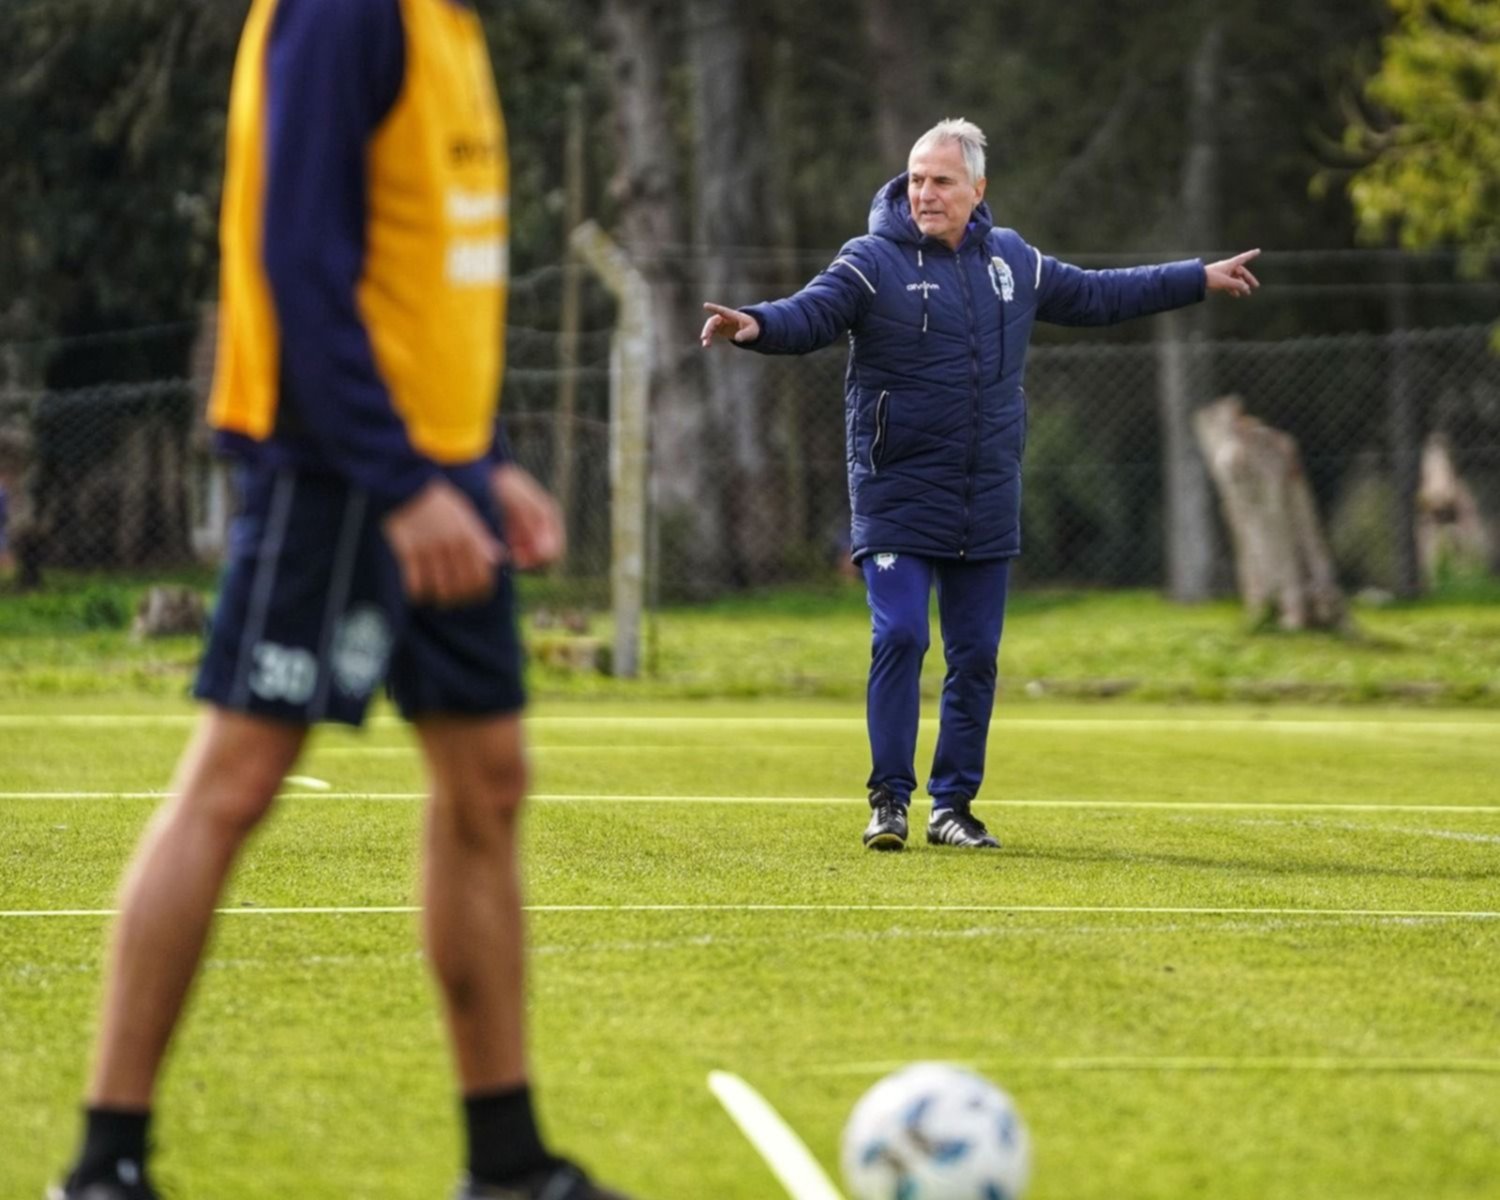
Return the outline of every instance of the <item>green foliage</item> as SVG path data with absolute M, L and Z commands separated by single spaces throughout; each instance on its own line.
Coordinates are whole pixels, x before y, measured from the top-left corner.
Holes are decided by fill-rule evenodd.
M 593 52 L 598 8 L 582 0 L 510 0 L 502 4 L 478 4 L 486 27 L 508 131 L 511 170 L 513 271 L 517 275 L 564 260 L 564 151 L 569 94 L 577 90 L 583 106 L 586 132 L 585 186 L 590 196 L 587 214 L 598 218 L 606 201 L 606 183 L 610 165 L 611 126 L 608 117 L 606 59 Z
M 32 639 L 65 641 L 73 635 L 125 630 L 149 587 L 170 582 L 207 592 L 213 584 L 214 573 L 204 568 L 143 576 L 77 574 L 64 571 L 50 572 L 46 590 L 29 593 L 8 592 L 0 582 L 0 659 L 25 658 L 29 650 L 42 659 L 50 655 L 30 644 Z M 101 651 L 101 644 L 85 642 L 75 647 L 85 662 Z M 119 640 L 108 644 L 110 651 L 119 652 Z
M 216 263 L 215 224 L 229 67 L 246 1 L 186 5 L 164 0 L 9 0 L 0 7 L 0 227 L 18 234 L 0 240 L 0 276 L 7 280 L 7 294 L 0 297 L 0 331 L 34 339 L 146 326 L 163 326 L 150 338 L 40 346 L 38 360 L 23 364 L 27 373 L 54 386 L 182 376 L 198 307 L 211 293 Z
M 1002 689 L 1008 702 L 1031 694 L 1145 699 L 1437 703 L 1500 707 L 1500 599 L 1492 585 L 1459 579 L 1448 592 L 1416 604 L 1358 610 L 1359 635 L 1256 633 L 1237 604 L 1182 608 L 1150 593 L 1019 592 L 1010 608 L 1001 658 Z M 529 685 L 538 697 L 613 697 L 628 701 L 681 697 L 824 696 L 857 704 L 864 695 L 869 659 L 869 615 L 861 586 L 844 583 L 823 589 L 769 593 L 647 615 L 643 633 L 644 679 L 623 680 L 571 663 L 532 661 Z M 6 597 L 0 608 L 0 696 L 27 696 L 40 691 L 84 696 L 128 693 L 181 694 L 191 680 L 199 639 L 172 638 L 136 643 L 118 626 L 99 628 L 134 611 L 144 582 L 120 589 L 82 582 L 62 596 Z M 942 678 L 939 629 L 933 611 L 933 648 L 924 677 L 924 695 L 936 699 Z M 614 638 L 611 620 L 598 614 L 586 631 L 606 653 Z M 555 621 L 540 625 L 522 617 L 527 643 L 557 640 Z
M 0 227 L 14 234 L 0 239 L 0 339 L 29 343 L 13 368 L 27 382 L 79 383 L 178 376 L 200 303 L 212 297 L 217 258 L 215 232 L 228 78 L 247 0 L 186 4 L 165 0 L 8 0 L 0 5 Z M 1349 214 L 1333 202 L 1309 211 L 1304 183 L 1315 167 L 1306 130 L 1328 120 L 1349 57 L 1379 26 L 1373 0 L 1287 6 L 1279 0 L 1177 0 L 1153 6 L 1075 5 L 1041 11 L 1026 0 L 977 5 L 935 0 L 921 10 L 921 65 L 942 108 L 922 120 L 962 111 L 991 131 L 992 192 L 999 216 L 1051 249 L 1089 251 L 1171 243 L 1182 158 L 1184 72 L 1208 20 L 1228 23 L 1219 143 L 1236 202 L 1225 207 L 1227 237 L 1283 246 L 1340 244 L 1348 240 Z M 903 164 L 883 160 L 872 133 L 879 80 L 870 80 L 864 6 L 854 0 L 769 0 L 744 18 L 752 22 L 758 102 L 776 127 L 765 220 L 742 232 L 742 244 L 764 246 L 785 234 L 801 249 L 822 252 L 863 228 L 869 194 Z M 587 130 L 587 214 L 611 223 L 618 198 L 611 188 L 616 153 L 609 72 L 630 66 L 611 61 L 597 4 L 586 0 L 519 0 L 479 6 L 489 34 L 511 140 L 515 274 L 562 261 L 562 156 L 569 94 L 581 94 Z M 670 64 L 672 120 L 690 146 L 688 27 L 694 7 L 678 0 L 662 5 L 661 39 Z M 157 325 L 151 335 L 60 348 L 48 339 Z M 553 319 L 550 291 L 538 311 L 533 296 L 513 297 L 518 324 L 540 327 Z
M 1349 244 L 1353 219 L 1341 199 L 1308 205 L 1307 181 L 1320 167 L 1311 131 L 1336 120 L 1339 92 L 1353 72 L 1358 49 L 1381 31 L 1381 11 L 1375 0 L 1323 0 L 1316 4 L 1288 4 L 1283 0 L 1175 0 L 1151 5 L 1085 4 L 1039 6 L 1030 0 L 999 0 L 985 4 L 931 0 L 912 23 L 936 105 L 914 132 L 944 116 L 967 116 L 989 134 L 990 201 L 999 221 L 1057 252 L 1112 252 L 1154 245 L 1182 251 L 1179 191 L 1186 150 L 1185 79 L 1192 55 L 1210 21 L 1223 22 L 1226 32 L 1217 143 L 1221 157 L 1223 234 L 1229 243 L 1290 248 Z M 755 14 L 757 34 L 784 39 L 789 49 L 783 79 L 786 124 L 778 142 L 789 190 L 772 201 L 792 204 L 800 245 L 832 248 L 864 228 L 869 196 L 905 164 L 881 160 L 872 133 L 873 81 L 863 33 L 863 5 L 853 0 L 828 0 L 825 4 L 777 3 Z
M 1367 95 L 1389 115 L 1389 121 L 1373 126 L 1360 121 L 1346 132 L 1346 147 L 1356 152 L 1374 152 L 1375 158 L 1351 181 L 1350 192 L 1366 238 L 1382 242 L 1395 230 L 1404 246 L 1416 248 L 1455 243 L 1474 249 L 1477 258 L 1500 251 L 1500 7 L 1491 0 L 1390 0 L 1400 25 L 1385 41 L 1382 66 L 1367 86 Z
M 8 598 L 0 611 L 0 637 L 44 635 L 64 635 L 106 630 L 123 630 L 128 624 L 137 599 L 134 589 L 105 581 L 99 581 L 66 591 L 42 593 L 22 598 Z

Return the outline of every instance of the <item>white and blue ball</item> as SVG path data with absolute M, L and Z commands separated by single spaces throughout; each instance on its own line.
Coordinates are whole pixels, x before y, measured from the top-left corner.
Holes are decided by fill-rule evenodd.
M 883 1079 L 867 1092 L 856 1105 L 844 1129 L 841 1152 L 842 1170 L 854 1200 L 1021 1200 L 1030 1177 L 1030 1144 L 1028 1132 L 1010 1096 L 976 1073 L 943 1063 L 916 1063 Z

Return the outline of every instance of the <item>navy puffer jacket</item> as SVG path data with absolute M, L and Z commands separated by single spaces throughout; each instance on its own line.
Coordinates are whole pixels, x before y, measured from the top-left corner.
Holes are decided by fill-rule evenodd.
M 866 235 L 848 242 L 829 266 L 793 297 L 744 308 L 760 322 L 762 333 L 748 348 L 765 353 L 801 354 L 823 347 L 847 331 L 851 345 L 846 378 L 846 447 L 854 558 L 885 551 L 974 560 L 1010 557 L 1019 553 L 1020 470 L 1028 420 L 1022 384 L 1030 332 L 1036 320 L 1069 325 L 1103 325 L 1183 306 L 1203 299 L 1206 273 L 1198 260 L 1134 269 L 1087 271 L 1039 253 L 1012 230 L 995 228 L 987 205 L 980 204 L 957 251 L 920 233 L 910 215 L 905 173 L 876 193 Z

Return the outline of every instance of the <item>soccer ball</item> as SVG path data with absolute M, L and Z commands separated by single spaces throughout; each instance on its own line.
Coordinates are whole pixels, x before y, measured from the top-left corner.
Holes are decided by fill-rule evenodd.
M 940 1063 L 917 1063 L 877 1082 L 857 1103 L 843 1132 L 841 1158 L 846 1183 L 856 1200 L 1021 1200 L 1031 1172 L 1029 1135 L 1009 1095 L 971 1071 Z

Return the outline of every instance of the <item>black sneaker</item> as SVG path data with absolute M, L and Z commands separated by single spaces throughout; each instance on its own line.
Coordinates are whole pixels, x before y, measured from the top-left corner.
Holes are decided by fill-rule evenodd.
M 468 1179 L 461 1184 L 454 1200 L 629 1200 L 622 1194 L 596 1185 L 576 1166 L 563 1160 L 513 1185 L 500 1186 L 484 1184 Z
M 162 1200 L 161 1196 L 152 1186 L 139 1163 L 125 1158 L 116 1164 L 116 1177 L 80 1183 L 72 1176 L 63 1184 L 49 1187 L 46 1200 Z
M 869 803 L 873 814 L 863 834 L 863 845 L 869 849 L 883 851 L 901 851 L 904 847 L 908 833 L 906 806 L 884 787 L 878 787 L 869 795 Z
M 938 846 L 942 844 L 974 848 L 999 848 L 1000 843 L 987 829 L 983 822 L 973 815 L 968 800 L 945 807 L 933 809 L 927 827 L 927 842 Z

